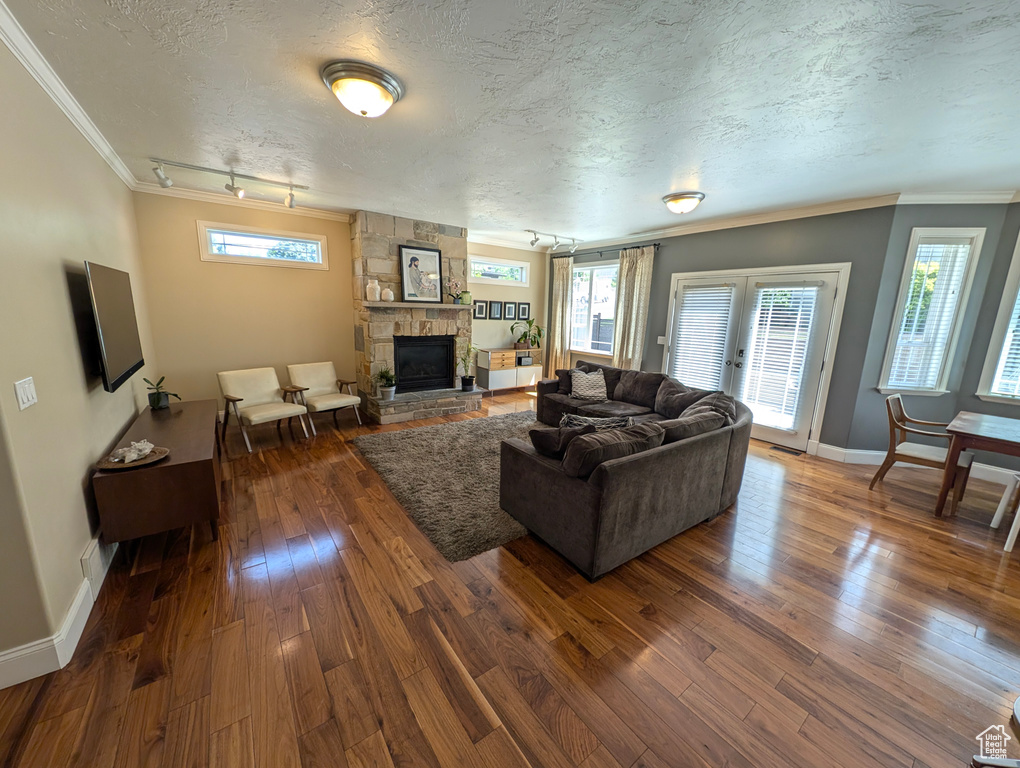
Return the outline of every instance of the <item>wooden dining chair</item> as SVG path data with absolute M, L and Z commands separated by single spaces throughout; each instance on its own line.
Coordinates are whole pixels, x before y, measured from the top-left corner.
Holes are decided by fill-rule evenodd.
M 870 483 L 869 490 L 873 489 L 878 482 L 882 480 L 895 463 L 899 462 L 945 470 L 948 454 L 948 445 L 944 447 L 908 442 L 907 437 L 909 433 L 950 440 L 951 434 L 922 430 L 909 426 L 910 424 L 934 427 L 947 427 L 948 423 L 925 421 L 909 417 L 906 413 L 900 395 L 896 394 L 888 397 L 886 403 L 890 434 L 888 452 L 886 457 Z M 964 450 L 960 454 L 955 473 L 951 512 L 954 516 L 966 488 L 974 455 Z

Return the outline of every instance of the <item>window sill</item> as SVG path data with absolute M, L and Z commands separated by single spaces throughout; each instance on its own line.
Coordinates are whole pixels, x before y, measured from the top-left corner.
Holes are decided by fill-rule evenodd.
M 974 393 L 981 401 L 1020 405 L 1020 397 L 1012 397 L 987 393 Z
M 888 395 L 896 394 L 911 395 L 929 397 L 936 397 L 951 393 L 949 390 L 923 390 L 903 389 L 878 387 L 876 388 L 881 394 Z
M 571 348 L 569 351 L 573 354 L 580 355 L 589 355 L 591 356 L 612 359 L 613 357 L 612 353 L 597 352 L 589 350 L 580 350 Z

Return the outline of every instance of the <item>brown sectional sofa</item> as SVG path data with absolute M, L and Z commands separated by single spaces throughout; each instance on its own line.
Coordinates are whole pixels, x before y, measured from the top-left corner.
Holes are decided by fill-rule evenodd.
M 735 400 L 735 416 L 726 424 L 683 438 L 683 430 L 673 433 L 677 438 L 652 448 L 598 464 L 589 476 L 571 476 L 561 461 L 539 454 L 530 443 L 514 438 L 501 443 L 500 506 L 593 580 L 677 534 L 721 513 L 737 501 L 750 439 L 752 415 L 748 408 Z M 592 416 L 632 416 L 636 423 L 666 425 L 677 422 L 655 411 L 656 395 L 665 376 L 598 366 L 604 370 L 609 392 L 620 396 L 600 404 L 569 397 L 569 375 L 538 383 L 538 419 L 552 427 L 566 412 Z M 598 364 L 580 363 L 593 369 Z M 561 391 L 565 379 L 568 391 Z

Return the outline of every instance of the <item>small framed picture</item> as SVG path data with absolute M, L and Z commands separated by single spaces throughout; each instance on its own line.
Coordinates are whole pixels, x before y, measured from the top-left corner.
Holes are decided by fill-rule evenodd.
M 517 320 L 525 320 L 531 319 L 530 308 L 530 302 L 519 302 L 517 305 Z
M 488 319 L 493 320 L 502 320 L 503 318 L 502 314 L 503 310 L 503 302 L 499 301 L 488 301 Z
M 483 320 L 488 319 L 488 302 L 484 300 L 475 300 L 473 303 L 474 307 L 473 318 Z
M 401 301 L 408 302 L 435 303 L 439 304 L 443 302 L 441 287 L 443 283 L 442 275 L 441 250 L 401 245 L 399 245 L 399 256 L 402 294 Z
M 517 304 L 514 302 L 504 302 L 503 313 L 503 320 L 513 321 L 517 319 Z

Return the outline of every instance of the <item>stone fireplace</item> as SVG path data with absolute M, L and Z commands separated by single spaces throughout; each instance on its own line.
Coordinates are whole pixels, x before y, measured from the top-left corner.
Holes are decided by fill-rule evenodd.
M 463 393 L 458 386 L 456 359 L 471 341 L 472 306 L 453 305 L 444 288 L 448 279 L 460 280 L 462 289 L 466 289 L 467 254 L 467 232 L 463 228 L 369 212 L 359 211 L 352 227 L 352 245 L 355 348 L 358 393 L 362 400 L 364 412 L 373 420 L 383 424 L 477 410 L 481 408 L 481 391 Z M 437 248 L 441 251 L 444 303 L 401 302 L 399 245 Z M 397 395 L 393 401 L 378 400 L 374 378 L 384 367 L 395 371 L 398 377 Z M 411 371 L 423 363 L 423 355 L 436 352 L 438 346 L 443 346 L 444 360 L 449 360 L 449 369 L 431 375 Z M 390 288 L 396 297 L 393 302 L 368 302 L 365 291 L 369 279 L 377 279 L 381 288 Z M 395 340 L 403 339 L 402 356 L 398 362 Z

